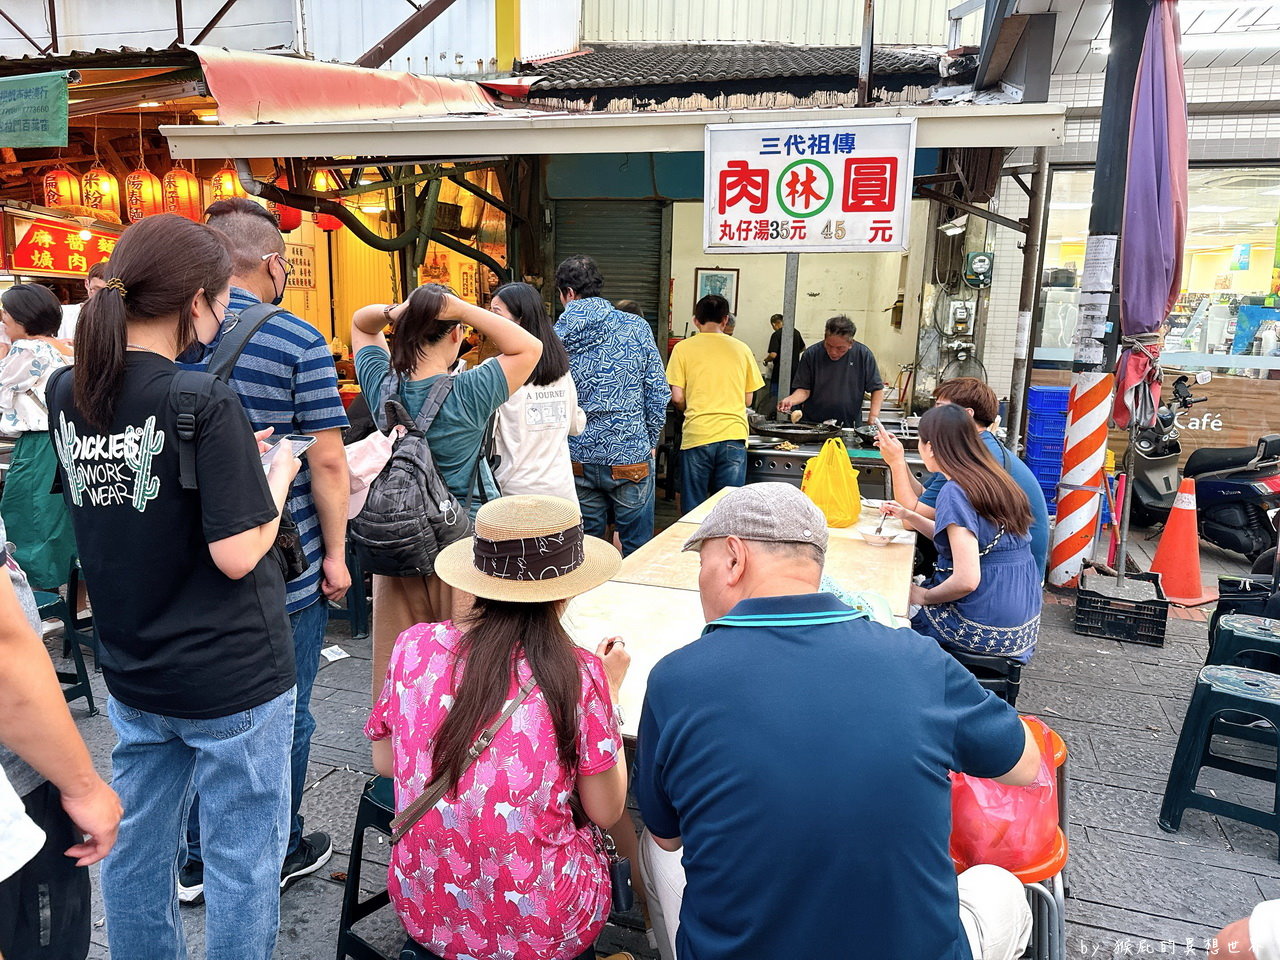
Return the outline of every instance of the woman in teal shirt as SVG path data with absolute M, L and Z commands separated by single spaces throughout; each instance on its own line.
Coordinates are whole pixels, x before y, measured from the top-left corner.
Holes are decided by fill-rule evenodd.
M 460 502 L 467 503 L 486 425 L 497 408 L 525 383 L 541 356 L 542 342 L 514 322 L 463 301 L 438 284 L 429 284 L 415 289 L 402 305 L 373 304 L 359 309 L 352 318 L 352 337 L 357 378 L 372 413 L 388 398 L 382 395 L 389 372 L 397 375 L 397 398 L 415 418 L 432 387 L 451 372 L 467 324 L 486 336 L 501 353 L 494 361 L 456 374 L 453 386 L 426 435 L 443 481 Z M 381 690 L 389 657 L 397 636 L 412 625 L 450 620 L 454 609 L 452 591 L 437 577 L 390 577 L 374 575 L 373 660 L 372 691 L 375 698 Z M 394 328 L 394 342 L 389 346 L 383 330 L 390 323 Z

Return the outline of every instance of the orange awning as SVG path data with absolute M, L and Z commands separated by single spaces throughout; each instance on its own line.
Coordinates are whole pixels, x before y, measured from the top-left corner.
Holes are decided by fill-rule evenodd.
M 501 112 L 492 95 L 477 82 L 443 77 L 419 76 L 406 73 L 203 46 L 188 47 L 199 59 L 210 95 L 217 101 L 219 122 L 226 125 L 248 125 L 262 123 L 296 124 L 300 123 L 415 118 L 464 114 L 493 114 Z

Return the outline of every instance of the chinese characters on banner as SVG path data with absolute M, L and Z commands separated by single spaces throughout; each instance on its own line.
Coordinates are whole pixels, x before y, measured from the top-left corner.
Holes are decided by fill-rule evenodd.
M 707 125 L 705 150 L 704 245 L 706 252 L 733 250 L 740 252 L 805 252 L 906 251 L 914 163 L 915 119 Z
M 68 144 L 68 71 L 0 78 L 0 144 L 7 148 L 64 147 Z
M 67 226 L 51 220 L 13 218 L 16 242 L 8 264 L 8 271 L 15 274 L 37 274 L 83 278 L 91 265 L 108 259 L 117 241 L 117 236 L 96 230 L 84 230 L 90 237 L 85 239 L 80 228 Z
M 293 289 L 312 290 L 316 289 L 315 265 L 315 247 L 311 245 L 285 242 L 285 256 L 291 271 L 286 284 L 286 289 Z

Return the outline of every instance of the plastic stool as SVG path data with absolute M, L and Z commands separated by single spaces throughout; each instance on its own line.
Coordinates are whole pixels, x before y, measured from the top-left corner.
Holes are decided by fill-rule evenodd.
M 947 652 L 973 674 L 983 688 L 990 690 L 1011 706 L 1015 705 L 1020 688 L 1021 664 L 1009 657 L 959 650 L 953 647 L 943 647 Z
M 68 647 L 75 666 L 74 672 L 56 670 L 56 675 L 61 684 L 65 684 L 64 693 L 67 704 L 83 696 L 88 704 L 88 715 L 92 716 L 98 714 L 87 670 L 81 650 L 81 643 L 90 643 L 96 653 L 96 643 L 84 639 L 73 627 L 74 620 L 68 603 L 57 592 L 33 591 L 41 620 L 60 619 L 64 626 L 64 656 Z
M 391 836 L 391 821 L 394 815 L 394 786 L 391 778 L 373 777 L 367 782 L 360 798 L 344 890 L 337 939 L 337 960 L 352 958 L 359 960 L 395 960 L 374 947 L 351 929 L 354 924 L 391 903 L 389 893 L 384 890 L 364 900 L 360 899 L 360 881 L 365 830 L 374 829 Z
M 1277 672 L 1266 668 L 1280 659 L 1280 621 L 1252 615 L 1232 614 L 1221 618 L 1215 631 L 1211 633 L 1206 665 L 1235 664 L 1240 660 L 1242 654 L 1254 654 L 1240 665 L 1269 672 Z M 1260 658 L 1257 654 L 1267 655 Z
M 1272 727 L 1269 739 L 1273 742 L 1280 727 L 1280 676 L 1236 666 L 1213 665 L 1202 668 L 1186 714 L 1169 775 L 1159 818 L 1160 827 L 1168 832 L 1177 832 L 1185 809 L 1193 808 L 1238 820 L 1280 834 L 1280 801 L 1267 812 L 1195 791 L 1200 768 L 1209 767 L 1275 784 L 1278 802 L 1280 798 L 1280 775 L 1276 769 L 1216 755 L 1211 750 L 1213 734 L 1232 736 L 1230 724 L 1214 724 L 1221 714 L 1229 711 L 1268 721 Z

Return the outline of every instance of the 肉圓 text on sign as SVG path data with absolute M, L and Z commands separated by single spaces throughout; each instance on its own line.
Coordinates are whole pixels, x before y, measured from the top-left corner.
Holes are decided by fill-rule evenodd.
M 854 121 L 707 125 L 705 138 L 704 251 L 795 252 L 906 251 L 915 144 L 915 119 L 870 119 Z

